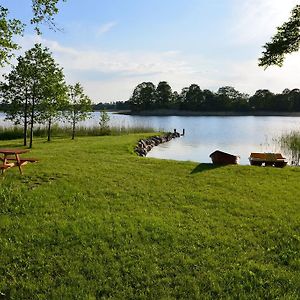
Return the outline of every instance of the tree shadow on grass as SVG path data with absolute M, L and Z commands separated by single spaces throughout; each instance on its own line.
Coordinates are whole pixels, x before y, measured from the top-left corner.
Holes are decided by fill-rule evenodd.
M 208 163 L 202 163 L 198 165 L 191 171 L 190 175 L 191 174 L 194 174 L 203 172 L 212 170 L 217 168 L 224 167 L 224 165 L 219 165 Z
M 24 149 L 28 149 L 28 146 L 23 146 L 23 143 L 17 144 L 16 143 L 12 141 L 11 144 L 9 141 L 5 141 L 8 143 L 4 144 L 0 143 L 0 148 L 15 148 Z

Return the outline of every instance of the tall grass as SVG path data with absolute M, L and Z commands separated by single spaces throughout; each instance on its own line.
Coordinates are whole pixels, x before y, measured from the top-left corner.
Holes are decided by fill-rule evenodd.
M 299 166 L 300 164 L 300 131 L 292 131 L 291 133 L 285 134 L 280 137 L 279 141 L 281 148 L 285 150 L 289 155 L 290 156 L 292 161 L 291 164 Z
M 125 135 L 133 133 L 144 133 L 155 132 L 156 130 L 149 126 L 138 125 L 136 126 L 127 126 L 122 125 L 118 126 L 113 126 L 103 130 L 98 126 L 79 126 L 76 130 L 76 136 L 97 136 L 110 135 L 114 136 L 121 135 Z M 19 126 L 13 126 L 9 127 L 0 127 L 0 140 L 11 140 L 21 138 L 23 137 L 23 128 Z M 62 126 L 54 125 L 51 130 L 52 137 L 71 137 L 72 131 L 71 127 Z M 39 126 L 34 129 L 34 137 L 47 137 L 47 126 Z
M 22 127 L 18 126 L 12 126 L 10 127 L 0 127 L 0 140 L 11 140 L 21 138 L 23 137 L 23 131 Z

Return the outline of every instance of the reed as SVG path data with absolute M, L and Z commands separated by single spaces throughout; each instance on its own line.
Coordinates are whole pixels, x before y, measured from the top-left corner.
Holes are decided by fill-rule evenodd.
M 299 166 L 300 164 L 300 131 L 292 131 L 291 133 L 285 134 L 280 137 L 279 141 L 281 148 L 288 152 L 292 160 L 291 164 Z
M 23 131 L 22 127 L 19 126 L 3 127 L 4 126 L 0 127 L 0 140 L 9 140 L 18 139 L 23 137 Z
M 144 133 L 155 132 L 155 129 L 149 126 L 138 125 L 136 126 L 128 126 L 121 125 L 117 126 L 113 126 L 106 129 L 101 129 L 100 126 L 79 126 L 76 130 L 76 136 L 96 136 L 113 135 L 111 136 L 125 135 L 135 133 Z M 13 126 L 9 127 L 0 127 L 0 140 L 9 140 L 18 139 L 23 137 L 23 128 L 19 126 Z M 58 125 L 53 125 L 51 132 L 52 137 L 66 137 L 71 136 L 72 131 L 71 127 Z M 47 137 L 47 130 L 46 126 L 39 126 L 34 129 L 34 137 Z

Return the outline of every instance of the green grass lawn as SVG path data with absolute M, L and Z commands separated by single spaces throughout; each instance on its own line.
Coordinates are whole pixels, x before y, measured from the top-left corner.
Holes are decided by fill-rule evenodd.
M 212 165 L 137 157 L 133 151 L 135 144 L 142 135 L 83 137 L 76 140 L 58 139 L 50 143 L 39 140 L 35 140 L 34 149 L 27 156 L 40 158 L 40 163 L 24 166 L 24 176 L 19 175 L 17 168 L 9 169 L 0 181 L 0 299 L 226 299 L 298 299 L 300 294 L 300 193 L 299 189 L 300 167 L 287 167 L 283 169 L 242 166 L 213 167 Z M 21 141 L 0 141 L 0 147 L 20 147 Z

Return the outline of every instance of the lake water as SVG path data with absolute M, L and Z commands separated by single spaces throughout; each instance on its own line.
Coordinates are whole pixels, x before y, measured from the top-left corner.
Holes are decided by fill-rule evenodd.
M 110 114 L 110 125 L 127 127 L 132 126 L 142 126 L 151 127 L 157 130 L 172 131 L 176 128 L 180 133 L 185 128 L 185 136 L 173 140 L 167 143 L 154 147 L 148 155 L 148 157 L 181 160 L 187 160 L 204 163 L 211 162 L 209 154 L 218 149 L 236 155 L 240 155 L 240 164 L 249 164 L 248 159 L 250 152 L 271 152 L 280 151 L 287 156 L 288 154 L 281 151 L 274 140 L 284 133 L 288 133 L 292 130 L 300 130 L 300 117 L 262 117 L 252 116 L 216 117 L 210 116 L 206 117 L 200 116 L 162 116 L 158 117 L 154 116 L 149 117 L 143 116 L 132 116 L 126 115 Z M 81 125 L 94 126 L 99 123 L 99 113 L 95 112 L 90 120 L 81 123 Z M 11 123 L 4 121 L 4 115 L 0 112 L 0 126 L 9 126 Z

